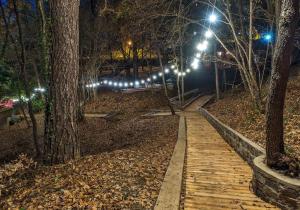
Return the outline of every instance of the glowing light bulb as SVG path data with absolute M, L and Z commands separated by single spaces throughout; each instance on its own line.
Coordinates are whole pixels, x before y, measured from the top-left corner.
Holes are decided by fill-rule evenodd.
M 165 70 L 166 75 L 167 74 L 171 71 L 167 68 Z
M 191 62 L 191 67 L 195 70 L 199 68 L 199 64 L 200 60 L 196 58 L 195 57 L 192 63 Z
M 215 14 L 211 14 L 209 17 L 209 21 L 212 23 L 215 23 L 217 20 L 217 16 Z
M 145 80 L 141 80 L 141 84 L 145 84 Z
M 133 82 L 130 82 L 130 86 L 133 86 L 134 85 Z
M 128 83 L 126 81 L 124 84 L 124 87 L 128 87 Z
M 213 33 L 210 29 L 205 32 L 205 37 L 207 38 L 211 38 L 213 35 Z
M 114 82 L 114 86 L 118 86 L 118 83 L 116 82 Z
M 200 43 L 197 45 L 197 49 L 200 51 L 204 51 L 208 48 L 207 47 L 208 42 L 202 42 L 204 43 Z
M 112 81 L 109 81 L 108 84 L 110 86 L 113 84 Z
M 172 64 L 171 69 L 175 69 L 175 67 L 177 66 L 173 65 Z
M 154 75 L 151 77 L 155 80 L 158 78 L 156 77 L 158 76 Z
M 192 71 L 188 68 L 187 70 L 186 68 L 186 72 L 189 73 Z
M 104 84 L 107 84 L 109 82 L 106 80 L 104 80 Z
M 119 87 L 123 87 L 123 83 L 119 83 Z
M 163 76 L 163 73 L 161 72 L 160 71 L 158 75 L 161 77 Z
M 149 78 L 147 78 L 147 81 L 150 82 L 152 80 Z
M 135 85 L 138 86 L 140 85 L 140 82 L 139 81 L 135 81 Z

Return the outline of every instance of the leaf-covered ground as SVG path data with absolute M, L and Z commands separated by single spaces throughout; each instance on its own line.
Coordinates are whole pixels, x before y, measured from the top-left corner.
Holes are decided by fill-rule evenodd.
M 120 93 L 107 93 L 111 96 L 103 100 L 107 96 L 101 96 L 86 107 L 87 111 L 91 112 L 89 105 L 94 108 L 92 112 L 120 111 L 120 114 L 111 120 L 99 119 L 88 119 L 79 126 L 83 157 L 67 164 L 52 166 L 44 166 L 40 164 L 36 164 L 26 157 L 22 156 L 11 164 L 7 164 L 0 167 L 0 187 L 1 191 L 0 204 L 1 208 L 26 209 L 68 209 L 73 208 L 102 209 L 151 209 L 155 203 L 172 153 L 177 139 L 178 117 L 174 116 L 150 118 L 142 118 L 143 111 L 139 112 L 134 111 L 140 108 L 145 111 L 150 108 L 165 108 L 159 95 L 152 95 L 152 93 L 138 93 L 136 98 L 131 94 L 120 97 Z M 24 131 L 18 134 L 19 128 L 12 131 L 16 139 L 13 141 L 22 145 L 27 144 L 17 140 L 17 136 L 27 133 Z M 120 103 L 117 110 L 116 105 L 112 105 L 110 109 L 100 105 L 103 101 L 109 106 L 109 100 Z M 127 101 L 126 97 L 135 98 L 135 105 L 130 105 L 131 100 Z M 28 157 L 32 154 L 27 151 Z M 152 101 L 149 105 L 146 101 Z M 28 146 L 28 150 L 33 146 Z M 23 140 L 24 136 L 19 138 Z
M 209 105 L 207 108 L 210 112 L 216 116 L 223 122 L 244 135 L 253 141 L 265 148 L 265 115 L 260 113 L 255 109 L 253 107 L 248 93 L 239 91 L 233 93 L 230 91 L 225 94 L 224 98 L 217 102 Z M 284 118 L 285 138 L 286 152 L 290 155 L 300 159 L 300 79 L 291 79 L 288 85 L 285 106 Z

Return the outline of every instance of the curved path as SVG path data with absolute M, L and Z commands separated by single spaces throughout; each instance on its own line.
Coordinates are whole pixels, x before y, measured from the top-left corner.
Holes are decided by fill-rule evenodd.
M 185 109 L 184 115 L 186 116 L 187 128 L 187 150 L 186 183 L 184 209 L 210 210 L 227 209 L 245 209 L 249 210 L 262 209 L 276 209 L 276 208 L 257 197 L 251 190 L 251 185 L 252 171 L 249 165 L 242 159 L 238 155 L 222 138 L 212 126 L 196 111 L 208 98 L 206 95 L 193 103 Z

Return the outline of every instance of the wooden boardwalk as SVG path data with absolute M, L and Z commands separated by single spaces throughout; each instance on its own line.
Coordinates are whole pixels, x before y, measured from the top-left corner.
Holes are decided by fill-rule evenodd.
M 277 209 L 262 200 L 252 193 L 250 184 L 252 176 L 252 171 L 245 161 L 240 158 L 234 151 L 222 138 L 217 132 L 196 110 L 205 98 L 201 98 L 192 104 L 185 110 L 185 114 L 187 121 L 187 156 L 186 179 L 186 188 L 184 205 L 184 209 L 210 210 L 227 209 L 245 209 L 249 210 L 262 209 Z

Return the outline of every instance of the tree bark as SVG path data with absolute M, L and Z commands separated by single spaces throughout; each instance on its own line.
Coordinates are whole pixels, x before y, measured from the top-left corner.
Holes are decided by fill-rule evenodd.
M 138 62 L 138 51 L 137 47 L 135 43 L 133 43 L 133 66 L 134 78 L 137 79 L 138 79 L 138 67 L 139 69 Z
M 274 166 L 281 154 L 284 154 L 284 139 L 283 116 L 285 98 L 288 79 L 289 74 L 290 60 L 293 48 L 293 42 L 294 38 L 295 30 L 297 26 L 299 14 L 299 0 L 283 0 L 279 23 L 278 33 L 278 37 L 276 42 L 275 51 L 273 57 L 271 81 L 268 98 L 267 110 L 266 119 L 267 119 L 266 126 L 266 141 L 267 163 L 270 167 Z
M 52 75 L 51 82 L 51 86 L 52 98 L 50 99 L 52 120 L 49 126 L 51 126 L 50 130 L 45 139 L 45 154 L 44 159 L 46 163 L 54 164 L 57 163 L 64 163 L 72 159 L 77 159 L 80 155 L 80 144 L 78 139 L 77 116 L 77 110 L 78 96 L 77 92 L 79 71 L 79 0 L 71 0 L 65 1 L 55 0 L 51 0 L 50 3 L 51 18 L 52 24 L 52 41 L 51 64 Z
M 173 115 L 175 115 L 176 114 L 174 109 L 169 99 L 167 87 L 165 79 L 165 74 L 163 66 L 162 57 L 160 49 L 159 50 L 158 48 L 157 53 L 159 60 L 161 70 L 162 74 L 162 78 L 164 89 L 164 91 L 167 102 L 168 107 L 169 107 L 172 114 Z
M 16 17 L 16 23 L 17 21 L 19 43 L 21 48 L 21 54 L 20 58 L 21 58 L 20 62 L 21 72 L 23 77 L 25 94 L 28 99 L 28 110 L 32 125 L 33 139 L 36 151 L 36 156 L 39 158 L 41 156 L 41 152 L 38 144 L 37 129 L 37 124 L 33 111 L 31 96 L 30 91 L 28 74 L 26 68 L 26 61 L 25 48 L 23 38 L 23 33 L 22 29 L 21 22 L 17 5 L 17 0 L 13 0 L 13 4 L 14 10 Z

